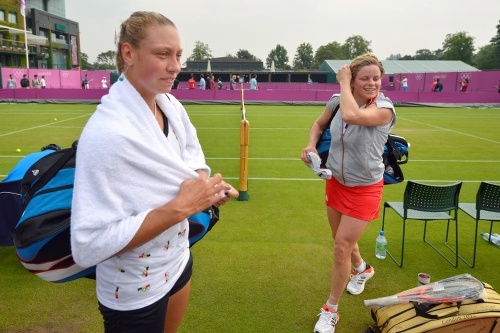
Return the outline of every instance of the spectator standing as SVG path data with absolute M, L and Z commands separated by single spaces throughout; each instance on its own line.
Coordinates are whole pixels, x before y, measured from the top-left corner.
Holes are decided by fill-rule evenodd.
M 223 88 L 223 83 L 221 79 L 222 78 L 219 78 L 217 83 L 218 87 L 218 90 L 222 90 Z
M 230 82 L 230 90 L 235 90 L 236 86 L 236 79 L 237 79 L 236 75 L 233 74 L 231 77 Z
M 204 74 L 200 74 L 200 80 L 198 84 L 199 90 L 205 90 L 206 88 L 206 82 L 204 76 Z
M 89 85 L 90 79 L 89 81 L 88 76 L 86 73 L 84 77 L 82 80 L 82 89 L 89 89 Z
M 431 87 L 431 92 L 434 92 L 436 88 L 437 83 L 437 79 L 435 78 L 433 78 L 433 81 Z
M 174 81 L 172 88 L 173 89 L 178 89 L 179 81 L 180 83 L 179 79 L 175 78 Z
M 463 79 L 460 83 L 460 90 L 458 91 L 463 92 L 467 92 L 469 84 L 469 80 L 470 79 L 467 78 Z
M 20 82 L 21 88 L 25 89 L 29 89 L 30 83 L 28 79 L 26 74 L 23 74 L 23 76 Z
M 101 85 L 102 89 L 107 89 L 108 87 L 107 82 L 107 78 L 105 77 L 103 77 L 101 81 Z
M 7 81 L 7 88 L 10 89 L 15 89 L 17 86 L 17 82 L 15 78 L 14 79 L 12 73 L 11 75 L 10 73 L 9 78 Z
M 258 89 L 258 85 L 256 77 L 258 76 L 254 73 L 255 74 L 252 74 L 250 81 L 250 90 L 256 90 Z
M 215 90 L 216 88 L 215 76 L 213 75 L 211 75 L 210 78 L 209 82 L 209 86 L 211 90 Z
M 443 84 L 440 82 L 440 78 L 437 78 L 436 81 L 435 92 L 441 92 L 443 89 Z
M 40 89 L 41 88 L 41 84 L 37 74 L 35 74 L 33 79 L 32 80 L 32 87 L 36 89 Z
M 194 76 L 191 76 L 188 80 L 188 89 L 195 89 L 195 81 Z
M 42 75 L 40 80 L 40 84 L 42 89 L 46 89 L 46 82 L 45 77 L 46 76 Z
M 408 81 L 407 77 L 403 77 L 403 80 L 398 82 L 402 84 L 402 88 L 403 92 L 407 92 L 408 88 Z

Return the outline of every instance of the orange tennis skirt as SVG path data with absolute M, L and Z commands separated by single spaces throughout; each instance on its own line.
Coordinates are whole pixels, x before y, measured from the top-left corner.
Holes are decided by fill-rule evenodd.
M 349 187 L 342 184 L 333 177 L 329 180 L 326 180 L 326 191 L 325 202 L 327 206 L 336 210 L 345 215 L 369 222 L 375 219 L 379 216 L 383 190 L 383 179 L 379 182 L 373 185 Z

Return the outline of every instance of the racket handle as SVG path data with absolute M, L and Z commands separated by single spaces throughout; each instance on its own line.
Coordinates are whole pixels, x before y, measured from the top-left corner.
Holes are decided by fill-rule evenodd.
M 383 297 L 374 299 L 364 300 L 364 304 L 366 307 L 381 306 L 387 306 L 400 303 L 398 296 L 386 296 L 388 297 Z

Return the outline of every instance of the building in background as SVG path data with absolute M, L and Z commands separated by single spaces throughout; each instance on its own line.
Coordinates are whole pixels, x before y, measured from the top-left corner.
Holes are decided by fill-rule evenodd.
M 79 23 L 66 19 L 65 6 L 65 0 L 25 0 L 26 36 L 28 48 L 29 67 L 26 62 L 26 47 L 24 27 L 24 18 L 21 12 L 20 0 L 3 0 L 0 4 L 0 66 L 30 68 L 69 69 L 80 66 Z

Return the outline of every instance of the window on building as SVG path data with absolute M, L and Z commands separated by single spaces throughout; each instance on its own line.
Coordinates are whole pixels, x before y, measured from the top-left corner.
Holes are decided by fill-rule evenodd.
M 0 21 L 5 21 L 5 11 L 1 10 L 0 11 Z
M 17 24 L 17 17 L 16 13 L 14 13 L 10 12 L 8 15 L 8 22 L 10 23 Z

